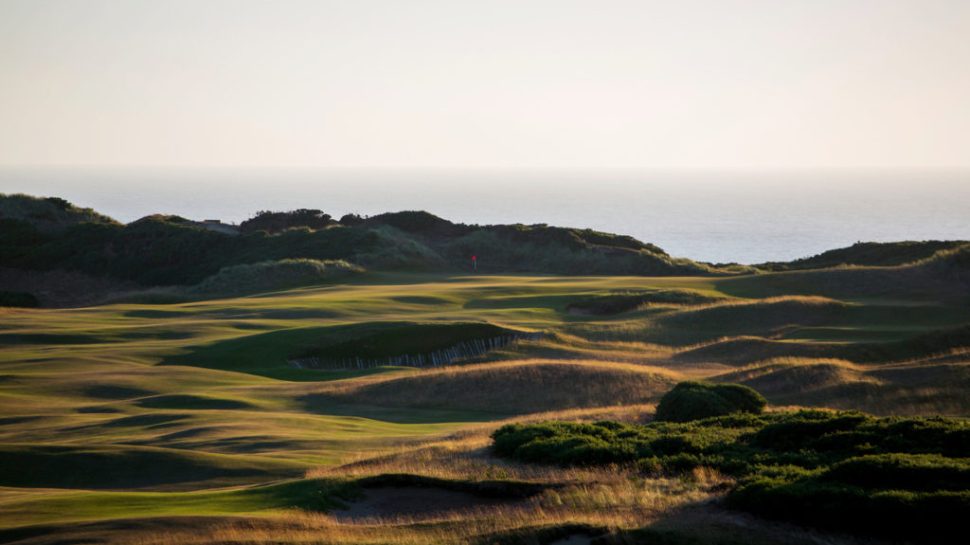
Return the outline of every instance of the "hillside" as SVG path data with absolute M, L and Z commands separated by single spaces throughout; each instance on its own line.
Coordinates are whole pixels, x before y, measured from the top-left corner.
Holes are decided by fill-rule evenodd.
M 20 222 L 27 223 L 39 231 L 46 232 L 59 231 L 80 224 L 87 223 L 113 225 L 118 222 L 89 208 L 80 208 L 63 199 L 55 197 L 42 198 L 19 194 L 4 195 L 0 193 L 0 224 L 6 229 L 14 228 Z
M 835 297 L 896 292 L 935 297 L 970 294 L 966 257 L 968 243 L 957 241 L 863 243 L 786 263 L 768 263 L 757 267 L 717 266 L 673 257 L 659 247 L 629 237 L 590 230 L 543 225 L 470 225 L 455 223 L 422 211 L 387 213 L 365 218 L 351 214 L 335 220 L 320 210 L 301 209 L 290 212 L 260 212 L 239 226 L 199 222 L 172 215 L 154 215 L 123 225 L 92 210 L 78 208 L 58 198 L 41 199 L 20 195 L 0 196 L 0 270 L 16 290 L 36 297 L 45 306 L 118 298 L 133 290 L 162 286 L 186 288 L 161 294 L 170 299 L 194 298 L 225 282 L 232 267 L 260 264 L 258 282 L 252 276 L 229 292 L 264 291 L 337 280 L 339 275 L 296 274 L 295 260 L 313 260 L 323 263 L 343 261 L 347 270 L 441 273 L 472 272 L 471 256 L 476 256 L 478 274 L 532 273 L 577 275 L 718 276 L 739 277 L 723 285 L 727 294 L 745 296 L 753 284 L 776 295 L 819 295 Z M 617 312 L 659 302 L 658 295 L 638 299 L 639 294 L 618 294 L 605 301 L 576 303 L 575 312 Z M 684 304 L 697 294 L 671 294 L 663 304 Z M 749 274 L 760 269 L 787 273 L 760 279 Z M 43 278 L 73 279 L 53 290 Z M 86 286 L 119 286 L 116 290 Z
M 829 250 L 816 255 L 787 262 L 771 262 L 755 265 L 759 269 L 775 271 L 818 269 L 846 266 L 893 266 L 909 264 L 928 258 L 940 251 L 953 249 L 970 243 L 965 241 L 908 241 L 880 243 L 874 242 L 859 242 L 849 247 Z
M 479 273 L 631 274 L 654 275 L 719 274 L 710 266 L 672 257 L 654 245 L 628 237 L 587 230 L 536 225 L 460 225 L 424 212 L 387 213 L 367 218 L 348 216 L 336 221 L 319 211 L 263 212 L 234 230 L 224 225 L 213 226 L 170 215 L 151 215 L 124 226 L 92 211 L 79 209 L 59 199 L 40 200 L 22 196 L 0 196 L 0 210 L 6 224 L 0 236 L 0 268 L 40 271 L 62 270 L 135 283 L 144 287 L 198 284 L 224 268 L 238 265 L 290 259 L 341 260 L 372 270 L 456 272 L 471 271 L 471 256 L 477 256 Z
M 606 364 L 601 362 L 527 360 L 451 367 L 417 375 L 364 380 L 308 396 L 305 401 L 311 406 L 333 402 L 392 407 L 415 407 L 454 410 L 462 409 L 503 414 L 517 414 L 577 408 L 625 405 L 653 402 L 675 382 L 677 374 L 664 369 L 626 364 Z

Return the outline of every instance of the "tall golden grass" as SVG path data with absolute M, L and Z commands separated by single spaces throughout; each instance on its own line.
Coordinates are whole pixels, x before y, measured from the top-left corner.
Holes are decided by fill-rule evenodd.
M 531 359 L 439 368 L 412 373 L 329 384 L 317 389 L 317 396 L 340 402 L 384 406 L 399 406 L 477 410 L 508 414 L 544 411 L 561 408 L 576 408 L 647 403 L 655 400 L 684 376 L 676 371 L 651 366 L 591 360 L 557 360 Z

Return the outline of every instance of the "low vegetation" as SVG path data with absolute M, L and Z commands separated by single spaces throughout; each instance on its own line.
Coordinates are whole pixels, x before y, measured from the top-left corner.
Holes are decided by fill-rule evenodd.
M 275 234 L 288 229 L 299 228 L 322 229 L 337 223 L 331 216 L 317 209 L 299 209 L 289 212 L 260 211 L 256 213 L 254 217 L 242 222 L 239 226 L 240 232 L 251 232 L 264 231 L 271 234 Z
M 16 194 L 8 195 L 0 194 L 0 224 L 4 229 L 17 227 L 19 221 L 31 225 L 44 232 L 58 231 L 74 225 L 85 223 L 104 224 L 116 224 L 117 222 L 89 208 L 78 207 L 61 198 L 55 197 L 40 198 L 22 194 Z
M 212 295 L 226 295 L 267 291 L 303 286 L 328 283 L 346 280 L 365 271 L 362 268 L 340 260 L 290 259 L 280 260 L 230 266 L 207 278 L 191 289 L 193 293 Z
M 852 412 L 800 411 L 759 415 L 737 414 L 681 423 L 663 422 L 641 425 L 607 421 L 591 423 L 554 422 L 506 425 L 493 433 L 495 454 L 527 462 L 569 465 L 636 463 L 647 474 L 683 473 L 698 467 L 710 467 L 738 479 L 725 500 L 728 506 L 769 517 L 830 529 L 874 536 L 901 536 L 916 540 L 927 539 L 924 526 L 911 523 L 918 519 L 945 535 L 959 531 L 970 512 L 970 422 L 940 418 L 880 418 Z
M 968 241 L 903 241 L 882 243 L 872 242 L 859 242 L 849 247 L 830 250 L 817 255 L 788 262 L 772 262 L 758 265 L 759 268 L 772 271 L 818 269 L 845 266 L 895 266 L 909 264 L 926 259 L 941 251 L 953 249 L 968 244 Z
M 143 286 L 194 284 L 231 266 L 290 259 L 343 260 L 369 269 L 427 271 L 469 271 L 470 255 L 478 255 L 480 272 L 533 272 L 575 274 L 718 274 L 717 269 L 685 259 L 673 258 L 656 246 L 629 237 L 586 230 L 539 225 L 485 226 L 456 224 L 425 212 L 398 212 L 337 222 L 320 210 L 304 209 L 288 212 L 261 212 L 239 225 L 239 234 L 210 229 L 204 224 L 172 215 L 154 215 L 123 225 L 88 210 L 77 209 L 65 201 L 0 195 L 0 221 L 5 222 L 0 234 L 0 266 L 31 270 L 63 269 L 135 282 Z
M 760 414 L 767 404 L 765 398 L 751 388 L 738 384 L 716 384 L 691 381 L 679 383 L 661 398 L 657 406 L 655 417 L 656 421 L 683 422 L 738 413 Z

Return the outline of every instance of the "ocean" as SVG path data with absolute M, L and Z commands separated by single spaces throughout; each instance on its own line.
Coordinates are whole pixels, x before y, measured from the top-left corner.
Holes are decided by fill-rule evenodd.
M 800 258 L 860 241 L 970 239 L 970 172 L 826 171 L 756 172 L 593 170 L 449 170 L 255 169 L 42 169 L 0 168 L 0 193 L 26 193 L 41 196 L 58 196 L 126 222 L 154 213 L 176 214 L 193 219 L 220 219 L 226 222 L 241 222 L 259 210 L 320 209 L 336 217 L 351 212 L 366 215 L 403 210 L 425 210 L 453 221 L 478 224 L 517 223 L 580 227 L 629 235 L 658 245 L 673 255 L 711 262 L 755 263 Z

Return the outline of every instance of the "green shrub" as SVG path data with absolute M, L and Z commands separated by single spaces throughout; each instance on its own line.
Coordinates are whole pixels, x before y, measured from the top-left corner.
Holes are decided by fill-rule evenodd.
M 325 228 L 335 223 L 331 216 L 316 209 L 299 209 L 288 212 L 258 211 L 254 217 L 242 222 L 239 227 L 241 232 L 248 232 L 265 231 L 269 233 L 276 233 L 293 228 L 308 228 L 313 230 Z
M 37 270 L 68 270 L 132 281 L 147 286 L 193 285 L 229 266 L 284 259 L 344 260 L 375 269 L 421 271 L 468 271 L 470 255 L 479 255 L 478 266 L 481 272 L 532 272 L 574 274 L 725 274 L 705 264 L 672 257 L 656 246 L 628 237 L 587 230 L 534 225 L 482 226 L 457 224 L 422 211 L 391 213 L 365 218 L 348 214 L 338 222 L 319 210 L 303 209 L 290 212 L 262 212 L 241 224 L 238 235 L 212 231 L 197 223 L 175 216 L 151 215 L 124 226 L 91 210 L 75 208 L 62 200 L 0 195 L 0 259 L 7 267 Z M 685 294 L 665 294 L 656 297 L 681 300 Z
M 855 457 L 834 464 L 818 477 L 823 481 L 844 483 L 871 489 L 932 491 L 941 490 L 970 490 L 970 459 L 960 458 L 948 458 L 938 455 L 893 453 Z
M 970 513 L 970 423 L 965 419 L 877 417 L 853 412 L 801 411 L 758 415 L 741 413 L 687 422 L 656 421 L 645 425 L 612 422 L 582 423 L 552 422 L 503 426 L 493 434 L 496 454 L 524 461 L 565 465 L 586 465 L 612 463 L 634 463 L 645 473 L 683 473 L 698 467 L 711 467 L 737 478 L 737 484 L 725 497 L 728 506 L 770 518 L 869 536 L 889 536 L 919 542 L 960 529 Z
M 236 265 L 223 268 L 216 274 L 209 277 L 193 288 L 193 291 L 210 294 L 242 293 L 264 291 L 329 282 L 361 273 L 364 269 L 339 260 L 324 261 L 309 259 L 285 259 L 274 261 L 267 261 L 251 264 Z
M 77 224 L 88 223 L 116 224 L 115 220 L 100 214 L 89 208 L 80 208 L 61 198 L 53 197 L 41 198 L 20 194 L 0 194 L 0 219 L 22 221 L 43 232 L 51 232 L 58 231 Z
M 777 479 L 756 479 L 744 482 L 726 497 L 727 505 L 769 518 L 869 536 L 890 537 L 919 543 L 937 543 L 939 536 L 958 535 L 964 531 L 965 521 L 970 514 L 970 490 L 950 491 L 916 492 L 904 490 L 874 490 L 853 486 L 840 482 L 828 482 L 813 478 L 804 478 L 792 481 Z
M 767 403 L 764 397 L 750 387 L 737 384 L 716 384 L 697 382 L 683 382 L 678 384 L 669 392 L 662 397 L 657 407 L 655 419 L 659 421 L 684 422 L 735 413 L 747 413 L 758 414 L 762 412 Z

